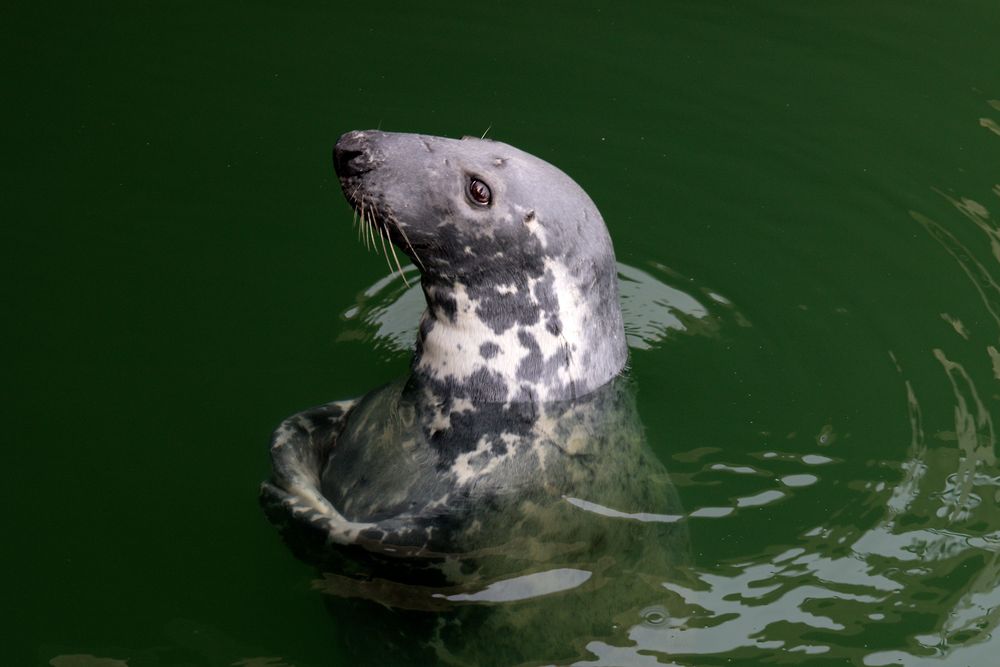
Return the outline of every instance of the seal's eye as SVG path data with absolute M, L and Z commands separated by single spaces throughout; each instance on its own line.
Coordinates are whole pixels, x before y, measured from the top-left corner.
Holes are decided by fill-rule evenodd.
M 472 178 L 469 183 L 468 190 L 469 195 L 473 202 L 483 206 L 488 206 L 491 202 L 492 196 L 490 188 L 483 182 L 476 178 Z

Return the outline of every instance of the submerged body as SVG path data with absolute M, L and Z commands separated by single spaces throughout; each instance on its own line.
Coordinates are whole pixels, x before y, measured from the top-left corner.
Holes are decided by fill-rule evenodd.
M 293 494 L 266 483 L 264 496 L 269 515 L 301 558 L 333 573 L 348 569 L 343 558 L 364 558 L 367 575 L 402 582 L 466 590 L 556 565 L 590 572 L 600 560 L 662 572 L 681 550 L 675 544 L 684 539 L 680 505 L 668 475 L 645 442 L 630 382 L 622 377 L 576 400 L 543 403 L 492 404 L 443 413 L 437 400 L 411 376 L 371 392 L 345 410 L 336 403 L 294 416 L 279 431 L 279 458 L 296 461 L 305 474 Z

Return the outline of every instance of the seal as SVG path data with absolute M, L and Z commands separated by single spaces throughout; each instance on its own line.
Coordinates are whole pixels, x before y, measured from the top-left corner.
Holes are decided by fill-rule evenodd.
M 346 133 L 336 144 L 333 161 L 345 195 L 361 221 L 360 232 L 399 268 L 397 249 L 417 266 L 426 302 L 409 375 L 358 398 L 319 406 L 285 419 L 271 438 L 272 475 L 260 488 L 263 508 L 296 556 L 321 568 L 323 578 L 313 583 L 342 627 L 352 620 L 361 631 L 351 635 L 358 663 L 379 655 L 379 664 L 565 664 L 594 657 L 584 647 L 602 636 L 614 647 L 627 644 L 626 629 L 664 601 L 663 581 L 689 550 L 680 502 L 663 466 L 647 445 L 635 405 L 632 382 L 623 372 L 627 357 L 612 243 L 596 206 L 574 181 L 550 164 L 501 142 L 367 131 Z
M 603 219 L 591 199 L 571 178 L 545 161 L 501 142 L 366 131 L 343 134 L 334 148 L 334 164 L 345 195 L 361 219 L 363 235 L 387 254 L 403 251 L 419 269 L 427 306 L 421 320 L 410 375 L 356 400 L 328 404 L 289 418 L 275 431 L 271 446 L 273 476 L 262 488 L 262 501 L 272 520 L 287 533 L 304 530 L 313 536 L 309 560 L 324 562 L 330 545 L 361 546 L 370 553 L 395 557 L 467 554 L 516 543 L 525 524 L 551 526 L 550 543 L 564 545 L 581 532 L 569 518 L 594 507 L 608 507 L 611 516 L 670 516 L 648 513 L 672 505 L 664 471 L 645 444 L 627 385 L 620 377 L 627 358 L 613 247 Z

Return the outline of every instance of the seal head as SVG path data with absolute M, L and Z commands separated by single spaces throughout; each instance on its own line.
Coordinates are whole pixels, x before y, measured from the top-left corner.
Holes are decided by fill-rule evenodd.
M 585 395 L 613 379 L 624 367 L 628 353 L 619 306 L 615 256 L 604 221 L 590 198 L 571 178 L 547 162 L 501 142 L 471 138 L 459 140 L 420 135 L 362 131 L 344 134 L 334 148 L 334 163 L 345 194 L 370 230 L 407 254 L 419 269 L 427 307 L 420 324 L 413 373 L 439 393 L 479 402 L 530 402 L 571 399 Z

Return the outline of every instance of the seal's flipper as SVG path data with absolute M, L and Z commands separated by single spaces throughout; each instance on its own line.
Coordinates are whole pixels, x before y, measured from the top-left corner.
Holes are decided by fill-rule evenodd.
M 272 435 L 270 447 L 273 474 L 271 480 L 260 484 L 260 502 L 268 517 L 281 531 L 284 538 L 296 551 L 311 544 L 321 548 L 328 544 L 354 544 L 360 532 L 374 528 L 373 524 L 349 521 L 328 502 L 319 491 L 318 473 L 342 430 L 348 415 L 358 401 L 352 400 L 331 403 L 298 413 L 282 422 Z

